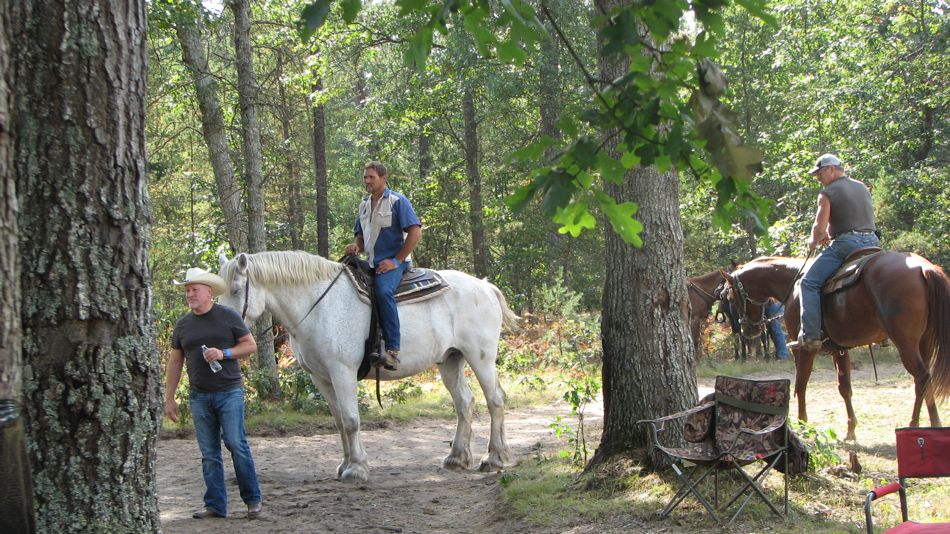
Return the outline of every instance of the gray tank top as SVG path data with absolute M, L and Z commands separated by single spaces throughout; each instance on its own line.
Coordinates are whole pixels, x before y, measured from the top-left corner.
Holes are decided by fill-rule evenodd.
M 831 204 L 830 224 L 829 232 L 832 238 L 837 238 L 840 234 L 852 231 L 871 232 L 876 230 L 870 193 L 864 183 L 843 175 L 822 190 L 822 194 L 826 195 Z

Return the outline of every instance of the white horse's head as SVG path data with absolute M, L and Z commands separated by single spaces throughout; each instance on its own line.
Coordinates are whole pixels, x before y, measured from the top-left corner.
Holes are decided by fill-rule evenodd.
M 223 254 L 219 256 L 220 265 L 219 274 L 226 282 L 228 290 L 219 297 L 219 303 L 232 308 L 242 315 L 246 323 L 250 324 L 263 314 L 268 302 L 273 302 L 272 293 L 278 292 L 282 303 L 287 305 L 289 300 L 304 306 L 312 302 L 314 284 L 331 281 L 343 267 L 342 264 L 300 251 L 268 251 L 252 254 L 240 253 L 230 261 Z M 285 288 L 294 288 L 289 293 Z
M 267 298 L 266 288 L 252 283 L 252 278 L 248 271 L 250 262 L 248 254 L 240 253 L 234 259 L 230 260 L 223 254 L 219 255 L 220 268 L 219 273 L 226 283 L 228 289 L 218 297 L 218 303 L 231 308 L 240 314 L 247 324 L 252 324 L 264 311 Z

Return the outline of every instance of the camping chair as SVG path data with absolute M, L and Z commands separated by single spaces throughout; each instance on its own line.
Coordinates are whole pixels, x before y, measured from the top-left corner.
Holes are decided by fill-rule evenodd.
M 896 430 L 896 450 L 898 466 L 898 481 L 876 488 L 867 494 L 865 502 L 865 515 L 868 534 L 874 533 L 871 511 L 871 503 L 876 499 L 895 492 L 899 492 L 900 503 L 903 523 L 885 532 L 892 533 L 913 532 L 911 533 L 950 532 L 950 522 L 927 524 L 908 521 L 908 512 L 905 480 L 909 478 L 950 477 L 950 427 L 920 428 L 901 428 Z
M 789 405 L 789 380 L 751 380 L 722 376 L 718 376 L 711 400 L 689 410 L 658 419 L 638 422 L 649 425 L 653 446 L 671 459 L 673 471 L 682 484 L 660 515 L 665 518 L 691 493 L 717 523 L 721 523 L 720 512 L 725 513 L 745 494 L 744 499 L 729 520 L 731 524 L 745 507 L 753 495 L 760 497 L 776 515 L 783 515 L 762 490 L 760 483 L 772 468 L 778 468 L 784 475 L 784 516 L 788 514 L 788 481 L 784 474 L 788 471 L 788 438 L 787 417 Z M 720 470 L 732 470 L 741 477 L 742 486 L 723 507 L 719 508 L 719 474 Z M 682 427 L 684 439 L 694 444 L 686 447 L 673 447 L 660 444 L 659 436 L 665 430 L 675 432 Z M 700 485 L 710 474 L 714 475 L 713 504 L 700 492 Z M 758 462 L 764 463 L 753 476 L 747 473 L 743 467 Z M 687 475 L 687 466 L 694 466 Z

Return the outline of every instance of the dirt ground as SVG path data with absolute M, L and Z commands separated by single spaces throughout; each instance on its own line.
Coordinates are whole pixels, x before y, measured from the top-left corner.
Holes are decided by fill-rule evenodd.
M 163 439 L 158 446 L 158 482 L 162 524 L 165 534 L 207 532 L 253 534 L 348 532 L 374 533 L 509 532 L 518 529 L 499 516 L 497 473 L 455 472 L 441 469 L 441 460 L 449 451 L 449 441 L 454 435 L 455 421 L 427 420 L 362 431 L 369 457 L 371 481 L 360 487 L 332 479 L 343 453 L 337 432 L 303 436 L 248 438 L 258 471 L 264 507 L 261 517 L 251 522 L 245 518 L 246 506 L 241 502 L 229 458 L 224 459 L 229 486 L 229 518 L 222 520 L 193 520 L 190 515 L 201 507 L 204 488 L 200 470 L 200 454 L 194 439 Z M 506 433 L 513 455 L 519 459 L 536 455 L 539 447 L 548 454 L 555 452 L 555 438 L 548 426 L 557 414 L 566 414 L 566 409 L 552 406 L 507 412 Z M 487 451 L 489 417 L 483 413 L 475 419 L 472 452 L 477 459 Z M 603 416 L 595 410 L 589 415 L 588 422 L 598 425 Z
M 229 518 L 195 521 L 190 515 L 202 506 L 203 484 L 200 473 L 200 456 L 195 439 L 162 439 L 158 446 L 158 486 L 162 525 L 166 534 L 207 532 L 253 534 L 348 532 L 373 533 L 440 533 L 541 532 L 536 528 L 507 517 L 498 496 L 498 474 L 444 471 L 440 466 L 454 432 L 454 420 L 424 420 L 365 429 L 362 436 L 369 455 L 371 480 L 359 487 L 332 479 L 342 455 L 339 437 L 335 432 L 323 431 L 310 435 L 248 438 L 259 473 L 264 507 L 262 517 L 252 522 L 245 518 L 246 507 L 241 503 L 229 458 L 225 460 L 229 489 Z M 556 405 L 509 411 L 506 415 L 506 435 L 516 460 L 534 457 L 539 451 L 548 456 L 560 448 L 549 425 L 556 415 L 568 414 L 568 407 Z M 566 531 L 574 534 L 608 532 L 671 530 L 632 519 L 614 518 L 610 524 L 589 524 Z M 472 446 L 473 455 L 479 459 L 487 448 L 488 414 L 476 416 Z M 589 407 L 586 419 L 591 436 L 598 436 L 603 421 L 600 403 Z M 833 388 L 834 371 L 816 370 L 810 384 L 826 383 Z M 855 384 L 874 380 L 870 368 L 854 371 Z M 711 391 L 712 380 L 700 380 L 700 396 Z M 878 370 L 889 376 L 902 371 L 899 364 Z M 793 378 L 791 365 L 788 369 L 771 375 Z M 834 411 L 844 411 L 839 399 Z

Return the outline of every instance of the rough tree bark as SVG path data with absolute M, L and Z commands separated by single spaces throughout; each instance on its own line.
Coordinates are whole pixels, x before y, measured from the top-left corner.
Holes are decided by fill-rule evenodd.
M 683 240 L 679 210 L 679 181 L 674 173 L 659 174 L 653 167 L 631 169 L 622 185 L 608 184 L 607 190 L 618 202 L 635 201 L 641 206 L 636 216 L 644 224 L 642 249 L 638 249 L 626 244 L 617 233 L 608 228 L 606 232 L 606 272 L 602 316 L 604 428 L 600 444 L 589 466 L 607 461 L 615 454 L 647 446 L 646 434 L 635 424 L 638 420 L 666 415 L 694 405 L 697 399 L 696 383 L 688 325 L 688 297 L 685 284 Z M 600 56 L 601 79 L 613 80 L 627 72 L 627 62 L 616 56 L 606 57 Z M 627 4 L 630 0 L 596 0 L 597 7 L 608 13 L 616 5 Z M 605 148 L 616 156 L 618 136 L 613 136 Z
M 478 165 L 479 151 L 474 96 L 474 91 L 470 86 L 466 86 L 463 93 L 464 148 L 465 152 L 466 173 L 468 178 L 469 192 L 469 213 L 474 275 L 480 278 L 488 276 L 487 244 L 486 246 L 481 191 L 481 178 Z
M 560 114 L 560 93 L 562 85 L 559 79 L 558 48 L 559 41 L 552 39 L 541 41 L 540 55 L 538 63 L 540 134 L 559 140 L 562 134 L 557 126 L 557 121 Z M 556 228 L 552 228 L 546 232 L 544 237 L 547 248 L 557 260 L 561 268 L 562 282 L 570 288 L 571 245 L 567 236 L 558 232 Z M 545 161 L 551 161 L 554 157 L 556 149 L 553 145 L 545 149 Z M 538 14 L 542 22 L 550 26 L 550 22 L 543 12 Z M 557 14 L 557 7 L 556 3 L 550 11 Z M 553 27 L 548 30 L 554 34 Z
M 218 195 L 232 252 L 248 251 L 248 236 L 247 215 L 243 207 L 241 191 L 236 178 L 229 150 L 222 109 L 215 79 L 211 74 L 201 38 L 198 21 L 177 21 L 176 32 L 183 54 L 183 62 L 192 74 L 196 96 L 201 114 L 202 130 L 203 136 L 208 148 L 211 165 L 215 177 Z
M 156 442 L 161 416 L 161 373 L 154 341 L 148 250 L 149 221 L 144 133 L 146 97 L 146 14 L 144 0 L 121 3 L 98 2 L 94 9 L 82 2 L 13 2 L 14 42 L 18 43 L 14 58 L 16 106 L 15 172 L 20 204 L 19 225 L 21 235 L 30 237 L 20 241 L 22 307 L 23 385 L 39 532 L 153 532 L 161 530 L 156 495 Z
M 283 73 L 284 57 L 283 53 L 278 53 L 276 78 L 278 86 L 279 106 L 277 115 L 281 124 L 282 140 L 280 152 L 283 159 L 286 171 L 287 219 L 292 248 L 296 250 L 304 250 L 305 246 L 303 241 L 304 223 L 304 213 L 301 208 L 300 177 L 294 149 L 293 150 L 292 125 L 293 111 L 289 102 L 285 85 L 283 81 Z
M 247 193 L 248 233 L 248 246 L 251 253 L 267 251 L 264 211 L 264 192 L 263 163 L 257 100 L 259 88 L 253 66 L 253 53 L 250 33 L 251 21 L 249 0 L 229 0 L 228 5 L 235 17 L 233 35 L 238 78 L 238 92 L 241 117 L 245 176 Z M 279 398 L 280 394 L 274 349 L 271 314 L 264 312 L 252 328 L 258 346 L 257 363 L 259 374 L 257 378 L 257 389 L 260 396 L 267 399 Z
M 14 130 L 11 32 L 10 3 L 4 1 L 0 6 L 0 481 L 0 526 L 12 533 L 31 533 L 35 531 L 32 489 L 25 425 L 22 410 L 22 368 L 20 306 L 20 267 L 18 246 L 17 201 L 13 167 L 14 157 L 13 128 Z
M 317 246 L 318 254 L 324 257 L 329 257 L 329 219 L 326 148 L 326 113 L 325 106 L 322 102 L 312 104 L 312 119 L 313 125 L 312 144 L 315 178 L 317 235 Z M 315 95 L 321 93 L 323 88 L 322 79 L 318 76 L 313 86 L 312 91 Z

